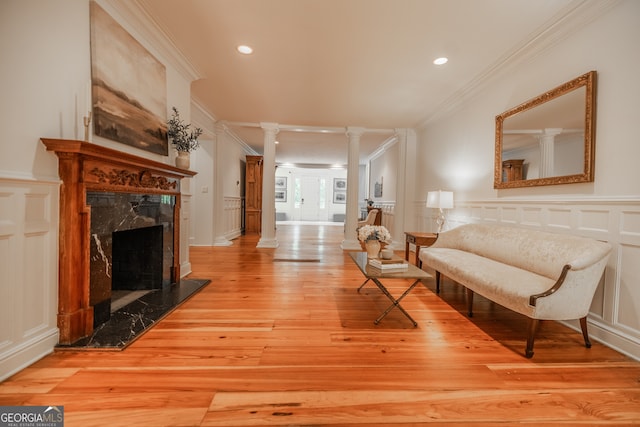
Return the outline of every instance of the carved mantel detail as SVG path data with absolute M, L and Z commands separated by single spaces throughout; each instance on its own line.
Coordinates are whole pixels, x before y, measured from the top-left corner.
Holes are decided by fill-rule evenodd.
M 95 166 L 89 173 L 95 175 L 100 183 L 106 183 L 113 186 L 136 187 L 140 187 L 148 189 L 175 190 L 178 183 L 174 180 L 170 180 L 163 176 L 155 176 L 149 170 L 144 170 L 138 173 L 129 171 L 124 169 L 111 169 L 107 171 Z
M 90 335 L 93 331 L 93 307 L 89 304 L 90 282 L 90 241 L 91 207 L 86 204 L 86 191 L 96 191 L 153 194 L 167 194 L 176 196 L 174 215 L 174 237 L 175 247 L 174 262 L 175 280 L 179 279 L 180 197 L 180 182 L 182 178 L 194 176 L 195 172 L 178 168 L 174 166 L 82 141 L 41 138 L 48 151 L 54 151 L 59 159 L 59 175 L 62 182 L 60 190 L 58 313 L 58 325 L 60 332 L 59 344 L 71 344 L 80 339 Z

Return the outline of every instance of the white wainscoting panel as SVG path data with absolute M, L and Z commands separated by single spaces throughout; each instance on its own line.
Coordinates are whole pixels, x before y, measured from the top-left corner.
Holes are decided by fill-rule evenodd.
M 550 229 L 553 229 L 559 232 L 563 230 L 570 230 L 573 222 L 572 219 L 572 212 L 569 208 L 553 207 L 548 208 L 548 225 Z
M 181 193 L 180 218 L 180 276 L 183 277 L 191 273 L 192 270 L 189 255 L 189 248 L 194 239 L 193 234 L 191 217 L 192 201 L 192 195 L 189 193 Z M 181 181 L 189 181 L 189 179 L 184 179 Z
M 242 234 L 242 197 L 232 197 L 224 196 L 224 203 L 225 227 L 225 236 L 229 241 L 238 237 Z
M 621 244 L 620 265 L 619 264 L 620 276 L 617 299 L 618 303 L 616 314 L 615 323 L 620 326 L 627 329 L 627 332 L 632 334 L 640 329 L 640 293 L 638 290 L 640 286 L 640 246 L 636 246 Z
M 579 221 L 578 230 L 586 234 L 591 234 L 592 232 L 599 233 L 608 233 L 610 225 L 610 211 L 605 209 L 584 209 L 578 211 Z
M 15 204 L 15 199 L 13 191 L 0 191 L 0 360 L 2 360 L 2 354 L 10 348 L 15 339 L 12 325 L 16 317 L 15 306 L 16 295 L 19 291 L 18 287 L 13 284 L 17 283 L 15 266 L 17 261 L 17 252 L 16 248 L 17 234 L 17 226 L 14 219 L 16 215 L 11 209 Z
M 57 314 L 57 301 L 58 269 L 57 260 L 58 240 L 59 182 L 39 181 L 35 179 L 0 178 L 0 381 L 19 371 L 52 351 L 58 341 Z
M 521 220 L 521 224 L 536 228 L 541 226 L 543 222 L 543 211 L 541 208 L 533 207 L 522 207 L 521 212 L 522 219 Z
M 621 217 L 620 220 L 620 232 L 622 236 L 631 237 L 631 238 L 636 237 L 636 242 L 640 242 L 640 212 L 624 210 L 620 212 Z
M 518 210 L 514 208 L 503 208 L 501 212 L 502 216 L 502 222 L 504 223 L 517 224 L 518 222 Z M 497 212 L 496 214 L 497 209 L 494 209 L 494 213 L 493 215 L 494 221 L 497 216 Z
M 456 201 L 455 208 L 447 212 L 446 230 L 468 222 L 493 223 L 509 226 L 521 227 L 565 234 L 573 234 L 609 242 L 613 248 L 605 272 L 594 298 L 589 316 L 590 334 L 594 340 L 600 341 L 640 361 L 640 198 L 612 199 L 593 199 L 574 200 L 519 200 Z M 415 210 L 418 216 L 415 220 L 419 230 L 434 231 L 436 214 L 433 210 L 424 207 L 424 202 L 416 202 Z M 566 322 L 575 329 L 579 330 L 578 322 Z

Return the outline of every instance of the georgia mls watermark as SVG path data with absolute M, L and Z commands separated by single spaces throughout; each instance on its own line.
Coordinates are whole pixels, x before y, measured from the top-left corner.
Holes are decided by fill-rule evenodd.
M 0 427 L 64 427 L 64 406 L 0 406 Z

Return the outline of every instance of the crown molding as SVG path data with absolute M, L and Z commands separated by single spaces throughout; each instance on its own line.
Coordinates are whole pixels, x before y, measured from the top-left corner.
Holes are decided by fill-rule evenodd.
M 225 122 L 220 123 L 223 125 L 225 133 L 232 139 L 233 139 L 235 143 L 242 147 L 246 154 L 251 155 L 262 155 L 257 152 L 252 148 L 243 140 L 237 135 L 229 127 Z
M 416 125 L 416 128 L 422 128 L 430 123 L 451 113 L 474 97 L 491 83 L 499 79 L 512 70 L 512 68 L 521 63 L 532 59 L 554 46 L 560 41 L 568 37 L 619 4 L 623 0 L 575 0 L 567 6 L 521 42 L 508 51 L 501 57 L 434 109 L 434 113 L 428 116 Z
M 394 133 L 394 135 L 386 139 L 367 159 L 367 163 L 383 155 L 384 153 L 398 142 L 398 135 Z
M 338 165 L 334 164 L 306 163 L 296 163 L 276 162 L 276 167 L 295 169 L 323 169 L 340 170 L 347 169 L 347 165 L 343 164 Z
M 186 79 L 191 82 L 203 78 L 203 74 L 189 61 L 177 47 L 172 38 L 147 11 L 144 6 L 142 1 L 138 0 L 99 0 L 100 5 L 107 7 L 118 15 L 118 21 L 122 20 L 127 23 L 130 28 L 133 28 L 157 51 Z
M 199 128 L 203 130 L 203 137 L 213 138 L 215 134 L 215 125 L 217 121 L 216 117 L 208 112 L 201 104 L 192 98 L 191 101 L 191 121 L 194 126 Z
M 391 128 L 356 128 L 351 126 L 341 127 L 325 127 L 319 126 L 297 125 L 275 123 L 277 126 L 280 132 L 286 131 L 291 132 L 311 133 L 332 134 L 346 134 L 350 128 L 353 129 L 361 129 L 363 134 L 367 133 L 386 134 L 395 134 L 396 130 Z M 230 126 L 234 127 L 257 128 L 261 128 L 263 123 L 241 122 L 225 122 Z

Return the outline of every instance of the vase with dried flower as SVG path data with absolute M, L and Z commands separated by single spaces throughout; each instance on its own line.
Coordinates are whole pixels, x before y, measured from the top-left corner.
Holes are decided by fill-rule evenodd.
M 391 236 L 388 230 L 383 226 L 367 225 L 358 228 L 358 238 L 363 248 L 367 253 L 368 258 L 377 258 L 381 249 L 391 240 Z
M 190 153 L 199 147 L 198 137 L 202 134 L 203 130 L 197 127 L 191 129 L 191 124 L 185 124 L 183 120 L 181 120 L 177 109 L 175 106 L 171 108 L 173 112 L 171 118 L 167 121 L 168 127 L 167 134 L 171 141 L 172 144 L 177 153 L 176 162 L 176 166 L 185 169 L 189 169 L 190 165 Z

